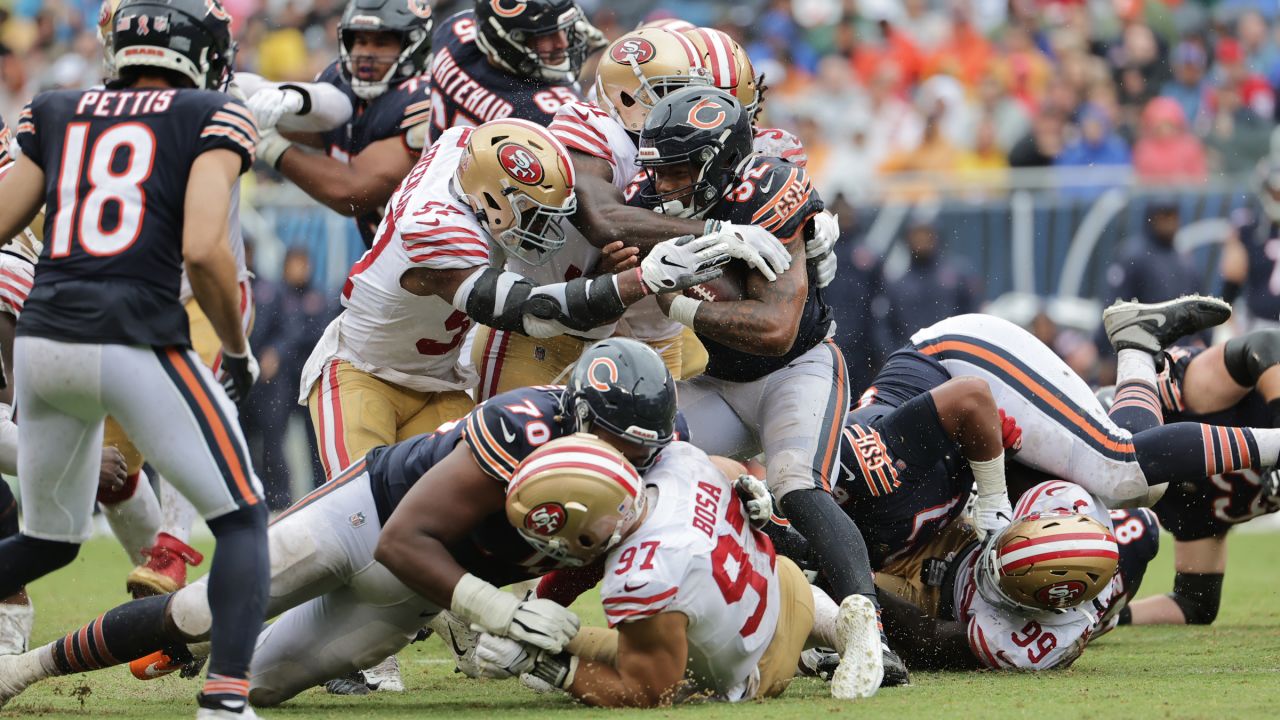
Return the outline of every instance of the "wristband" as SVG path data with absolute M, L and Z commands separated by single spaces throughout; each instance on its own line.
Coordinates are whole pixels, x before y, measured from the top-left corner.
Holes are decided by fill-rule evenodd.
M 694 328 L 694 322 L 697 311 L 702 301 L 687 297 L 683 295 L 676 295 L 673 299 L 667 313 L 668 318 L 690 328 Z
M 644 280 L 642 268 L 636 267 L 634 270 L 636 278 L 640 285 L 642 290 L 642 298 L 652 294 L 652 291 Z
M 1007 495 L 1007 489 L 1004 462 L 1004 452 L 995 458 L 985 461 L 968 460 L 969 467 L 974 477 L 976 491 L 979 497 L 994 495 Z
M 519 600 L 514 596 L 467 572 L 454 587 L 450 608 L 453 613 L 469 624 L 473 623 L 496 635 L 505 636 L 519 605 Z
M 577 657 L 567 652 L 563 652 L 553 655 L 541 653 L 534 666 L 528 673 L 533 676 L 558 689 L 567 689 L 573 682 L 579 662 Z

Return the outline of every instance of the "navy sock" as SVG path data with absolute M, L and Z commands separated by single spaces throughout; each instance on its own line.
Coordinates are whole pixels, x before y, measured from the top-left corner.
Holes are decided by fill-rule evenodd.
M 27 584 L 69 564 L 78 554 L 79 544 L 30 538 L 22 533 L 0 540 L 0 598 L 7 598 L 21 590 Z
M 1149 483 L 1201 483 L 1210 476 L 1243 469 L 1261 468 L 1267 464 L 1260 457 L 1259 449 L 1251 429 L 1213 426 L 1197 423 L 1184 422 L 1157 427 L 1134 435 L 1133 442 L 1138 462 Z
M 207 522 L 217 541 L 208 583 L 208 595 L 212 621 L 209 679 L 221 678 L 215 689 L 227 689 L 248 677 L 249 667 L 258 634 L 264 622 L 270 581 L 267 536 L 267 510 L 262 502 Z M 247 681 L 243 687 L 247 695 Z
M 1136 433 L 1163 425 L 1163 417 L 1160 400 L 1155 387 L 1142 380 L 1130 380 L 1119 385 L 1116 390 L 1114 402 L 1109 412 L 1110 418 L 1121 428 Z
M 70 674 L 109 667 L 143 657 L 173 642 L 172 630 L 167 627 L 165 611 L 171 596 L 166 595 L 135 600 L 108 611 L 79 629 L 52 643 L 53 658 L 61 674 Z

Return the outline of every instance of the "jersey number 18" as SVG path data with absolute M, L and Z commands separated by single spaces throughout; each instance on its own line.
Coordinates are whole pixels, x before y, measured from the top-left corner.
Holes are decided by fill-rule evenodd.
M 74 236 L 88 255 L 107 256 L 121 253 L 137 241 L 145 214 L 146 195 L 142 185 L 152 173 L 156 150 L 155 136 L 146 125 L 139 123 L 122 123 L 106 130 L 88 147 L 89 123 L 80 122 L 67 125 L 57 186 L 58 210 L 53 221 L 50 258 L 70 256 Z M 109 203 L 116 204 L 117 221 L 112 229 L 103 227 Z M 124 156 L 123 168 L 117 171 L 112 168 L 113 161 L 122 152 Z M 79 191 L 83 179 L 88 181 L 89 191 L 81 198 Z

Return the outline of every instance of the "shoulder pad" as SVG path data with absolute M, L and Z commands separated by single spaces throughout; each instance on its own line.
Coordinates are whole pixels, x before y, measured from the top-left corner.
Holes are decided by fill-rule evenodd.
M 524 458 L 539 446 L 566 433 L 563 424 L 558 421 L 560 395 L 563 389 L 559 386 L 536 386 L 507 392 L 495 396 L 475 408 L 464 421 L 463 440 L 471 450 L 476 461 L 487 474 L 504 483 L 509 481 Z

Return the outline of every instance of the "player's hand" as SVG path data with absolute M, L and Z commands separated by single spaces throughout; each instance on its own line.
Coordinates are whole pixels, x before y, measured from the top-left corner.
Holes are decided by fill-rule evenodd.
M 489 633 L 481 633 L 475 648 L 474 660 L 479 672 L 478 676 L 493 679 L 504 679 L 517 676 L 533 669 L 535 661 L 534 651 L 523 644 L 512 639 L 496 636 Z
M 769 281 L 773 281 L 790 267 L 791 255 L 783 244 L 771 233 L 758 226 L 752 225 L 739 225 L 727 222 L 711 221 L 707 222 L 707 234 L 719 233 L 726 245 L 726 252 L 732 257 L 742 260 L 763 274 Z
M 259 376 L 259 364 L 247 344 L 245 354 L 237 355 L 223 348 L 218 373 L 218 379 L 226 391 L 229 398 L 238 405 L 244 401 Z
M 596 273 L 601 275 L 618 273 L 639 266 L 639 248 L 626 246 L 622 241 L 615 241 L 608 244 L 601 249 L 601 256 L 596 268 Z
M 837 256 L 833 251 L 819 260 L 814 264 L 815 274 L 814 280 L 817 288 L 824 288 L 831 284 L 835 277 L 838 269 L 838 261 Z
M 748 516 L 753 526 L 758 529 L 763 528 L 770 520 L 773 514 L 773 505 L 772 498 L 766 483 L 752 475 L 745 473 L 738 476 L 733 485 L 738 497 L 746 507 Z
M 102 450 L 99 483 L 99 492 L 108 494 L 119 492 L 124 486 L 127 480 L 127 463 L 122 453 L 115 446 L 104 446 Z
M 541 339 L 555 337 L 566 334 L 570 329 L 558 320 L 538 317 L 527 312 L 522 318 L 524 334 L 530 337 Z
M 1013 416 L 1007 414 L 1003 409 L 999 409 L 999 415 L 1001 423 L 1002 440 L 1003 446 L 1007 455 L 1012 455 L 1017 453 L 1022 447 L 1022 431 L 1016 420 Z
M 507 637 L 553 653 L 559 653 L 579 631 L 580 620 L 574 613 L 553 601 L 546 599 L 532 598 L 519 602 L 506 633 Z
M 284 115 L 295 115 L 301 113 L 306 105 L 306 99 L 298 90 L 278 86 L 261 89 L 247 100 L 246 105 L 254 117 L 260 132 L 275 128 Z
M 274 169 L 278 168 L 280 159 L 285 152 L 292 147 L 292 143 L 283 137 L 273 128 L 260 130 L 258 142 L 255 149 L 255 154 L 257 158 Z
M 831 253 L 840 234 L 838 216 L 824 210 L 813 217 L 814 231 L 811 238 L 806 241 L 806 258 L 811 260 L 825 256 Z
M 1012 522 L 1013 511 L 1007 494 L 1000 493 L 983 496 L 979 494 L 974 505 L 974 525 L 979 540 L 983 540 L 990 534 L 1000 532 Z
M 731 259 L 719 232 L 696 237 L 688 235 L 666 240 L 653 247 L 641 263 L 641 279 L 652 293 L 677 292 L 713 280 L 722 274 L 721 266 Z
M 413 151 L 420 152 L 430 144 L 429 139 L 429 134 L 430 122 L 424 121 L 412 126 L 405 135 L 405 143 Z

